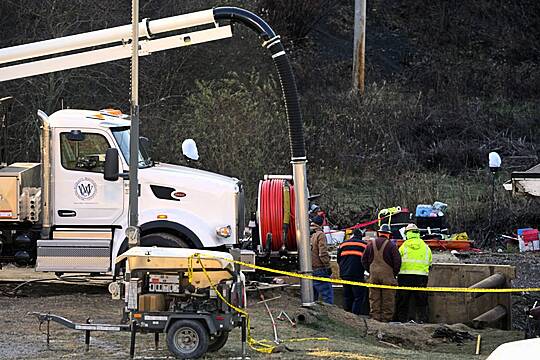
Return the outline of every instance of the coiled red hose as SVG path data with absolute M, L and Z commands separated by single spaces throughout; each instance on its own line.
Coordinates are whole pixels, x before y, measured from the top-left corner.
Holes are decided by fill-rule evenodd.
M 288 251 L 294 251 L 297 249 L 296 244 L 296 235 L 294 217 L 294 190 L 292 185 L 289 190 L 290 198 L 290 225 L 287 234 L 287 239 L 283 239 L 284 211 L 284 186 L 286 186 L 285 180 L 278 179 L 262 180 L 259 189 L 259 225 L 261 233 L 261 245 L 266 248 L 267 233 L 272 233 L 272 242 L 271 251 L 279 251 L 285 243 Z

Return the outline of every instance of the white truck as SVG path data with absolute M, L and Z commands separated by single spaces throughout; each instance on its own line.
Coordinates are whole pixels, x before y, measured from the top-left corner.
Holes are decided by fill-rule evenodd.
M 240 24 L 255 32 L 272 58 L 280 81 L 287 119 L 295 199 L 295 230 L 300 270 L 304 273 L 311 273 L 311 260 L 309 244 L 308 196 L 304 134 L 299 98 L 292 69 L 280 38 L 264 20 L 249 11 L 234 7 L 220 7 L 154 20 L 144 19 L 138 22 L 138 6 L 133 6 L 133 24 L 0 49 L 0 82 L 128 58 L 132 57 L 132 80 L 131 119 L 113 110 L 94 111 L 76 110 L 61 110 L 49 116 L 39 110 L 38 115 L 42 127 L 41 164 L 8 164 L 6 110 L 0 114 L 1 132 L 4 136 L 0 174 L 0 236 L 5 252 L 10 252 L 20 262 L 31 262 L 35 257 L 37 270 L 55 272 L 118 273 L 113 260 L 131 244 L 218 249 L 235 245 L 243 232 L 244 206 L 242 184 L 236 179 L 178 166 L 152 163 L 135 140 L 138 135 L 138 58 L 155 52 L 229 38 L 233 36 L 232 25 Z M 310 280 L 301 279 L 301 302 L 306 306 L 313 304 L 313 291 Z M 130 128 L 135 137 L 130 143 Z M 197 30 L 187 33 L 182 31 L 190 28 Z M 2 107 L 9 108 L 7 101 Z
M 38 115 L 42 126 L 42 163 L 15 163 L 0 169 L 0 238 L 6 253 L 10 252 L 19 263 L 31 262 L 37 257 L 36 270 L 41 271 L 68 272 L 91 272 L 100 273 L 114 271 L 114 264 L 111 260 L 128 248 L 124 231 L 127 227 L 128 211 L 128 178 L 130 122 L 128 117 L 115 110 L 90 111 L 86 110 L 61 110 L 49 116 L 40 111 Z M 186 167 L 153 162 L 145 153 L 142 145 L 139 157 L 139 222 L 142 246 L 153 246 L 222 249 L 236 245 L 244 229 L 244 196 L 241 182 L 237 179 Z M 121 174 L 107 178 L 105 171 L 111 161 L 117 162 Z M 106 156 L 109 149 L 117 149 L 118 156 Z M 52 238 L 40 240 L 40 235 L 50 232 Z

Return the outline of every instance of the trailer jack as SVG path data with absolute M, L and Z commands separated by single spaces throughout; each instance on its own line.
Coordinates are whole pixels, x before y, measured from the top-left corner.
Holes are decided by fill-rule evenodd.
M 90 318 L 87 319 L 85 323 L 76 323 L 57 315 L 46 313 L 31 312 L 26 315 L 33 315 L 38 319 L 40 331 L 43 324 L 46 322 L 46 339 L 47 349 L 50 349 L 50 322 L 52 321 L 71 329 L 85 332 L 85 351 L 89 351 L 91 331 L 109 331 L 114 332 L 127 331 L 131 331 L 131 337 L 130 356 L 132 359 L 134 355 L 136 324 L 129 325 L 121 324 L 94 324 Z M 156 341 L 160 338 L 156 335 Z
M 91 331 L 109 331 L 111 332 L 130 331 L 130 351 L 129 349 L 130 358 L 133 359 L 135 354 L 136 334 L 138 327 L 136 322 L 132 320 L 131 324 L 94 324 L 90 318 L 87 318 L 86 323 L 76 323 L 57 315 L 46 313 L 31 312 L 27 314 L 36 316 L 39 321 L 39 327 L 40 331 L 42 326 L 46 321 L 46 339 L 47 349 L 50 349 L 50 322 L 52 321 L 71 329 L 85 332 L 85 352 L 89 351 L 91 335 Z M 155 332 L 154 339 L 156 351 L 159 345 L 159 332 Z
M 91 331 L 126 332 L 130 332 L 130 344 L 129 355 L 131 360 L 135 357 L 136 334 L 139 329 L 138 323 L 134 320 L 129 324 L 101 324 L 93 323 L 89 317 L 85 323 L 76 323 L 63 317 L 49 313 L 30 312 L 26 315 L 33 315 L 39 320 L 39 330 L 42 331 L 43 324 L 46 323 L 46 345 L 48 350 L 50 350 L 50 322 L 52 321 L 73 330 L 85 331 L 85 352 L 89 351 L 91 336 Z M 242 315 L 241 322 L 241 356 L 239 359 L 245 360 L 249 359 L 247 352 L 247 325 L 246 318 Z M 160 331 L 154 331 L 154 340 L 155 350 L 158 350 L 160 337 Z

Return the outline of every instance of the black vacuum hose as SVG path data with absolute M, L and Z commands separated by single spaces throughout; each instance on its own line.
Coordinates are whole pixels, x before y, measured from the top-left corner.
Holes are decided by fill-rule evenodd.
M 293 161 L 298 160 L 305 160 L 306 156 L 303 125 L 298 93 L 294 76 L 290 63 L 280 39 L 266 22 L 258 16 L 251 12 L 244 9 L 233 7 L 217 7 L 213 9 L 215 21 L 229 20 L 243 24 L 256 32 L 263 41 L 262 46 L 268 49 L 271 54 L 278 73 L 285 105 L 288 124 L 288 128 L 290 143 L 291 156 Z

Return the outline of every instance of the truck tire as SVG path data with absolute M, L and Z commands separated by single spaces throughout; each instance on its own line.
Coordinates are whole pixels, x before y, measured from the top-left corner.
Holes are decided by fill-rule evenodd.
M 229 333 L 230 332 L 222 332 L 218 334 L 210 337 L 208 348 L 208 352 L 216 352 L 222 348 L 226 343 L 228 339 Z
M 141 246 L 146 246 L 150 247 L 152 246 L 163 247 L 186 248 L 190 248 L 189 244 L 184 240 L 177 236 L 167 233 L 160 232 L 158 233 L 153 233 L 142 236 L 141 241 Z
M 209 343 L 209 335 L 207 330 L 199 321 L 182 319 L 173 323 L 167 332 L 167 343 L 169 351 L 178 358 L 183 359 L 189 359 L 200 358 L 207 352 Z

